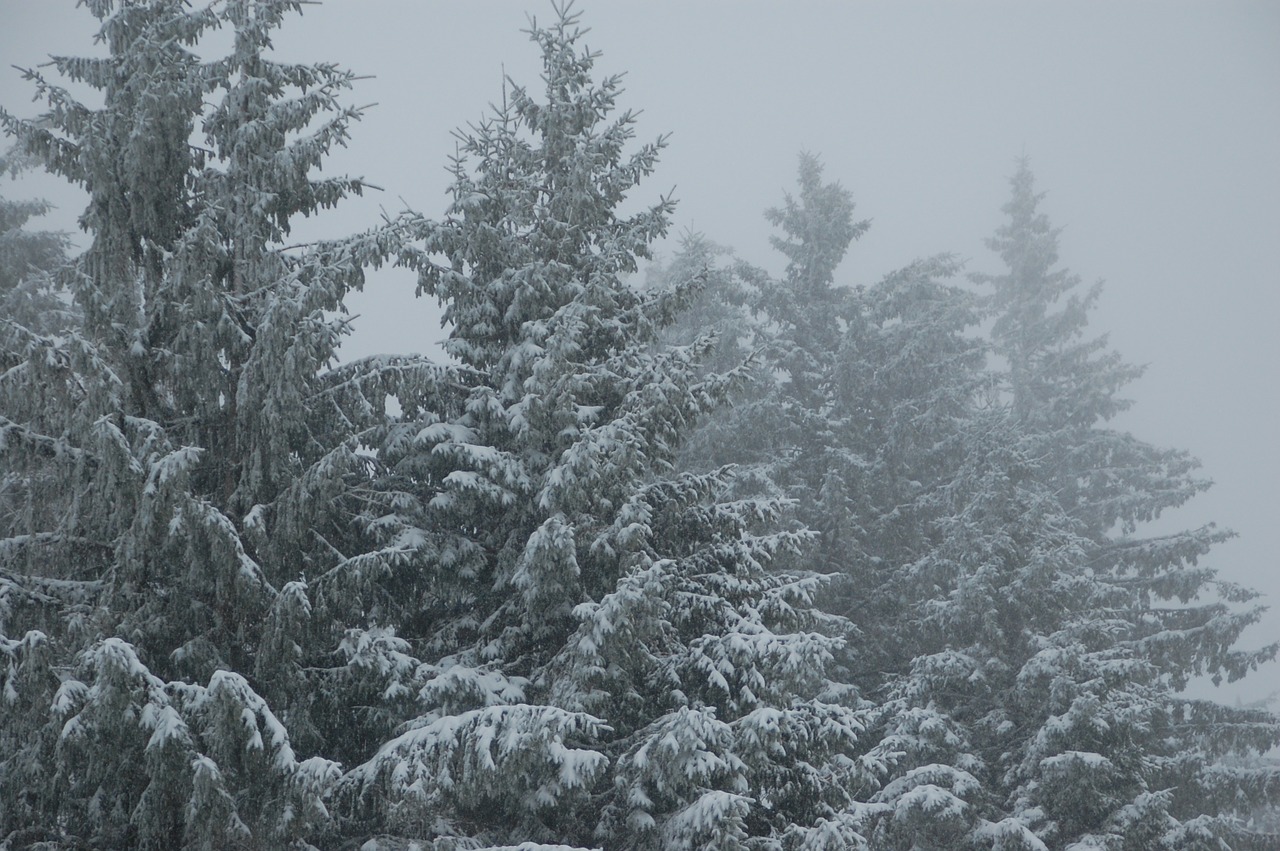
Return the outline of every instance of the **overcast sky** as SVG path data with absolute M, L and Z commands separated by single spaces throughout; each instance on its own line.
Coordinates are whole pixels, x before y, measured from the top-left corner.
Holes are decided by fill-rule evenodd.
M 643 202 L 675 188 L 675 232 L 696 229 L 758 264 L 777 270 L 762 212 L 793 186 L 798 151 L 816 152 L 873 224 L 838 272 L 841 284 L 868 284 L 917 257 L 947 250 L 967 259 L 970 271 L 1000 270 L 982 242 L 998 226 L 1016 156 L 1029 155 L 1051 219 L 1062 227 L 1062 262 L 1085 279 L 1108 282 L 1093 324 L 1130 360 L 1150 366 L 1128 393 L 1138 403 L 1120 424 L 1150 442 L 1192 450 L 1218 484 L 1161 525 L 1164 529 L 1216 520 L 1241 534 L 1210 556 L 1223 577 L 1265 590 L 1276 610 L 1246 636 L 1247 647 L 1280 639 L 1280 261 L 1280 3 L 1270 2 L 734 2 L 585 0 L 578 4 L 603 73 L 626 72 L 624 106 L 640 110 L 639 140 L 671 134 L 658 174 L 634 193 Z M 376 102 L 333 165 L 387 189 L 318 221 L 314 232 L 335 235 L 373 225 L 380 205 L 394 212 L 406 204 L 432 216 L 443 211 L 453 129 L 476 119 L 501 95 L 502 73 L 537 88 L 538 54 L 523 32 L 526 11 L 549 19 L 551 4 L 534 0 L 470 3 L 423 0 L 328 0 L 287 25 L 276 45 L 288 60 L 333 61 L 369 75 L 350 99 L 357 105 Z M 22 116 L 36 113 L 29 88 L 8 65 L 30 67 L 55 54 L 93 53 L 94 20 L 72 0 L 0 0 L 0 104 Z M 441 334 L 434 304 L 412 300 L 412 280 L 402 273 L 381 272 L 351 305 L 360 318 L 344 353 L 434 351 Z M 45 179 L 2 188 L 7 196 L 42 194 L 64 207 L 54 226 L 71 227 L 83 201 Z M 1255 699 L 1280 689 L 1280 666 L 1219 692 L 1219 699 Z

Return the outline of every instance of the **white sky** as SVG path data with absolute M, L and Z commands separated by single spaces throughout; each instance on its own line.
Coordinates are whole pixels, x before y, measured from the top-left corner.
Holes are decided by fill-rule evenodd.
M 777 270 L 762 212 L 793 186 L 797 152 L 817 152 L 874 224 L 839 270 L 842 284 L 867 284 L 919 256 L 947 250 L 967 259 L 973 271 L 999 271 L 982 241 L 999 225 L 1015 156 L 1029 154 L 1052 221 L 1063 227 L 1061 259 L 1087 281 L 1108 281 L 1094 324 L 1128 359 L 1151 367 L 1128 393 L 1139 402 L 1120 424 L 1153 443 L 1191 449 L 1218 484 L 1161 527 L 1174 528 L 1214 520 L 1241 533 L 1210 556 L 1223 577 L 1263 589 L 1280 610 L 1280 331 L 1280 5 L 1269 0 L 1198 2 L 775 2 L 712 0 L 583 1 L 578 4 L 602 73 L 627 72 L 623 106 L 640 109 L 639 140 L 672 133 L 657 175 L 633 193 L 645 203 L 676 187 L 675 232 L 698 229 L 749 260 Z M 388 189 L 320 219 L 314 229 L 331 236 L 372 226 L 381 205 L 394 212 L 406 203 L 432 216 L 443 211 L 452 129 L 478 118 L 501 93 L 502 70 L 536 89 L 539 54 L 523 33 L 526 10 L 550 19 L 551 6 L 541 0 L 465 3 L 434 0 L 327 0 L 284 29 L 276 43 L 285 59 L 336 62 L 376 78 L 361 82 L 352 103 L 376 103 L 333 165 Z M 94 21 L 71 0 L 0 0 L 0 104 L 22 116 L 36 113 L 28 87 L 8 65 L 33 66 L 52 54 L 89 54 Z M 440 334 L 434 304 L 412 299 L 412 279 L 403 273 L 380 272 L 351 307 L 361 317 L 344 352 L 433 351 Z M 53 226 L 69 228 L 83 201 L 45 178 L 1 189 L 11 197 L 40 194 L 64 206 Z M 1217 696 L 1250 700 L 1280 690 L 1280 666 L 1274 665 Z M 1246 647 L 1280 639 L 1280 611 L 1246 635 Z

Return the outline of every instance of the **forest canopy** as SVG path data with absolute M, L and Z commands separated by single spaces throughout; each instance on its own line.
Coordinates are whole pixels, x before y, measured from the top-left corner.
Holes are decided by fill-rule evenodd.
M 0 109 L 12 161 L 43 168 L 85 191 L 85 250 L 34 226 L 42 201 L 0 202 L 0 848 L 723 849 L 1248 849 L 1280 844 L 1277 714 L 1187 696 L 1189 679 L 1239 680 L 1278 651 L 1241 649 L 1240 633 L 1260 616 L 1254 591 L 1220 579 L 1206 559 L 1232 533 L 1213 525 L 1153 534 L 1152 522 L 1209 487 L 1195 459 L 1114 426 L 1140 373 L 1088 326 L 1098 295 L 1067 267 L 1028 159 L 1018 159 L 981 275 L 946 254 L 926 255 L 870 284 L 849 285 L 841 264 L 871 225 L 813 152 L 799 155 L 795 187 L 766 212 L 782 273 L 769 273 L 693 232 L 665 259 L 654 248 L 671 231 L 675 200 L 649 187 L 668 140 L 629 110 L 620 77 L 601 74 L 571 4 L 528 26 L 541 78 L 507 80 L 483 119 L 458 131 L 443 214 L 404 210 L 351 235 L 295 244 L 291 227 L 371 188 L 321 167 L 360 130 L 351 72 L 336 64 L 280 61 L 271 41 L 304 7 L 298 0 L 94 0 L 104 53 L 25 72 L 45 112 L 32 120 Z M 420 296 L 439 302 L 448 332 L 443 359 L 396 352 L 344 362 L 337 355 L 353 324 L 345 305 L 377 268 L 412 269 Z

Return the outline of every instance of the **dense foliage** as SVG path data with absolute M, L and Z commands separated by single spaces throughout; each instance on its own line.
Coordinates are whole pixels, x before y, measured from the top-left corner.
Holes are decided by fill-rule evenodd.
M 1237 649 L 1254 597 L 1198 563 L 1228 533 L 1211 527 L 1151 538 L 1143 525 L 1204 489 L 1193 459 L 1109 427 L 1135 370 L 1086 330 L 1094 298 L 1065 268 L 1026 161 L 1018 163 L 1005 224 L 990 242 L 1004 268 L 966 284 L 951 257 L 929 256 L 864 287 L 841 283 L 841 261 L 868 225 L 814 155 L 800 157 L 798 190 L 768 214 L 786 267 L 776 278 L 694 234 L 638 288 L 636 274 L 670 226 L 671 199 L 629 200 L 655 168 L 666 140 L 637 145 L 617 76 L 600 79 L 571 9 L 528 31 L 544 66 L 539 90 L 510 81 L 489 117 L 460 133 L 448 206 L 439 220 L 410 211 L 353 237 L 290 247 L 290 225 L 364 190 L 361 179 L 318 175 L 360 114 L 341 102 L 355 78 L 335 65 L 277 62 L 270 43 L 300 0 L 93 0 L 106 56 L 54 59 L 57 73 L 101 98 L 89 106 L 43 74 L 26 72 L 48 110 L 33 121 L 0 112 L 18 160 L 35 162 L 86 190 L 87 250 L 71 258 L 64 236 L 27 229 L 43 204 L 0 201 L 0 848 L 727 849 L 1159 849 L 1275 847 L 1280 770 L 1263 755 L 1280 741 L 1275 715 L 1180 696 L 1191 676 L 1240 678 L 1277 651 Z M 448 322 L 447 363 L 395 354 L 338 364 L 346 295 L 384 261 L 411 267 Z M 229 53 L 206 56 L 213 30 L 231 33 Z

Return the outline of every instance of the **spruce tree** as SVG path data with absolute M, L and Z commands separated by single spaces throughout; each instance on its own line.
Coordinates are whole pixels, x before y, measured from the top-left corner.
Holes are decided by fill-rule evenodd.
M 451 331 L 446 347 L 459 367 L 398 397 L 405 413 L 377 446 L 397 508 L 384 527 L 388 541 L 413 542 L 417 586 L 394 636 L 401 653 L 422 663 L 408 678 L 419 716 L 346 779 L 354 823 L 391 830 L 385 848 L 414 837 L 444 848 L 531 841 L 611 848 L 824 848 L 857 845 L 861 812 L 855 800 L 866 770 L 858 760 L 863 716 L 826 674 L 843 625 L 811 607 L 823 583 L 812 575 L 771 574 L 765 567 L 776 552 L 795 549 L 803 536 L 776 529 L 776 500 L 725 501 L 729 472 L 683 473 L 672 464 L 681 441 L 723 394 L 726 379 L 702 368 L 710 341 L 666 347 L 657 340 L 685 293 L 635 291 L 626 280 L 668 225 L 669 200 L 624 216 L 618 209 L 630 190 L 653 170 L 662 140 L 628 152 L 634 116 L 617 110 L 618 78 L 592 79 L 596 55 L 584 49 L 576 16 L 564 8 L 550 26 L 529 31 L 543 54 L 543 97 L 513 83 L 494 114 L 461 134 L 451 204 L 443 221 L 416 221 L 421 289 L 441 299 Z
M 829 387 L 828 418 L 842 426 L 831 435 L 846 460 L 839 477 L 827 481 L 822 502 L 827 518 L 824 546 L 847 579 L 830 605 L 857 625 L 860 639 L 850 649 L 851 678 L 869 695 L 878 695 L 891 678 L 908 670 L 916 654 L 932 646 L 935 636 L 928 635 L 926 609 L 939 580 L 925 567 L 943 536 L 942 526 L 952 512 L 951 492 L 968 447 L 966 440 L 983 383 L 984 349 L 969 331 L 979 320 L 976 301 L 952 281 L 960 269 L 951 257 L 936 255 L 913 263 L 853 292 Z
M 938 649 L 940 633 L 932 629 L 935 596 L 955 578 L 935 569 L 936 553 L 953 513 L 957 474 L 964 463 L 983 377 L 984 346 L 967 331 L 980 319 L 976 300 L 953 283 L 959 265 L 945 255 L 917 261 L 868 287 L 849 288 L 836 282 L 836 266 L 851 242 L 867 225 L 853 223 L 851 198 L 838 184 L 823 183 L 816 158 L 801 157 L 800 194 L 770 216 L 785 232 L 774 243 L 790 259 L 785 276 L 776 280 L 749 268 L 740 273 L 756 315 L 751 335 L 761 348 L 757 382 L 727 414 L 716 415 L 691 446 L 704 466 L 713 459 L 740 463 L 751 472 L 739 486 L 785 496 L 814 537 L 797 562 L 811 561 L 838 578 L 823 600 L 825 610 L 849 618 L 856 634 L 837 656 L 842 678 L 871 707 L 870 757 L 878 769 L 872 803 L 862 810 L 873 847 L 910 847 L 918 841 L 945 847 L 971 831 L 969 801 L 983 786 L 962 767 L 944 764 L 949 758 L 973 768 L 962 752 L 929 749 L 928 738 L 947 738 L 947 717 L 898 694 L 898 683 L 912 672 L 915 658 Z
M 19 365 L 32 335 L 49 334 L 78 325 L 79 318 L 74 308 L 58 292 L 57 274 L 65 268 L 69 241 L 65 233 L 27 229 L 27 223 L 51 210 L 49 204 L 39 200 L 17 201 L 0 196 L 0 358 L 0 367 L 6 370 Z M 22 514 L 53 499 L 61 485 L 49 464 L 39 461 L 26 470 L 10 469 L 0 483 L 0 530 L 5 538 L 24 532 Z M 10 417 L 21 417 L 25 400 L 6 396 L 1 428 L 16 424 Z M 20 173 L 23 162 L 11 153 L 0 158 L 0 176 Z M 4 600 L 11 593 L 17 593 L 16 586 L 5 584 Z
M 713 242 L 703 234 L 689 233 L 683 236 L 674 255 L 667 261 L 653 260 L 645 271 L 645 290 L 687 290 L 689 299 L 670 325 L 662 329 L 660 337 L 665 344 L 676 346 L 688 346 L 707 336 L 714 336 L 714 350 L 702 361 L 706 372 L 731 373 L 751 363 L 753 356 L 752 345 L 756 342 L 749 307 L 756 294 L 751 282 L 760 272 L 733 258 L 731 249 Z
M 52 451 L 32 453 L 23 463 L 4 463 L 0 487 L 0 569 L 0 664 L 5 668 L 3 702 L 5 719 L 0 728 L 0 792 L 10 803 L 0 806 L 0 831 L 9 835 L 49 793 L 32 775 L 32 759 L 38 759 L 39 748 L 31 739 L 31 731 L 46 715 L 57 680 L 48 676 L 47 633 L 58 631 L 54 615 L 61 600 L 45 588 L 23 581 L 27 576 L 43 580 L 51 565 L 30 550 L 31 534 L 68 506 Z M 55 274 L 66 262 L 67 239 L 64 234 L 28 230 L 26 224 L 49 210 L 45 202 L 0 199 L 0 371 L 19 369 L 33 338 L 75 326 L 78 316 L 56 293 Z M 10 382 L 0 382 L 0 452 L 14 436 L 21 434 L 28 412 L 26 396 L 14 393 Z M 0 159 L 0 175 L 18 171 L 18 159 L 11 154 Z M 25 563 L 20 570 L 15 562 L 25 548 Z
M 746 384 L 732 398 L 732 405 L 718 412 L 696 430 L 681 459 L 698 470 L 729 464 L 737 469 L 735 493 L 783 500 L 789 505 L 788 522 L 811 536 L 811 544 L 797 563 L 824 573 L 839 573 L 845 561 L 829 546 L 838 509 L 824 501 L 833 497 L 832 486 L 861 461 L 846 452 L 839 435 L 846 425 L 831 403 L 841 339 L 850 320 L 852 290 L 835 281 L 835 271 L 853 241 L 867 229 L 869 223 L 853 221 L 854 204 L 849 192 L 836 183 L 822 180 L 823 167 L 816 155 L 802 154 L 799 160 L 797 195 L 786 194 L 783 207 L 770 209 L 765 215 L 782 231 L 771 242 L 788 260 L 781 279 L 740 261 L 719 269 L 708 264 L 707 276 L 717 289 L 730 291 L 751 313 L 717 318 L 722 327 L 708 328 L 738 339 L 748 355 L 741 371 Z M 702 306 L 694 315 L 715 316 Z
M 59 232 L 27 229 L 27 223 L 50 211 L 50 205 L 40 200 L 18 201 L 0 197 L 0 316 L 12 323 L 34 328 L 45 333 L 75 323 L 74 310 L 56 295 L 54 272 L 63 266 L 69 246 L 68 235 Z M 16 178 L 30 164 L 16 150 L 0 156 L 0 179 L 9 174 Z
M 840 509 L 830 501 L 838 498 L 831 488 L 862 461 L 838 437 L 846 425 L 830 404 L 839 347 L 850 313 L 850 288 L 836 283 L 835 272 L 851 244 L 869 228 L 869 221 L 854 221 L 852 195 L 837 182 L 823 182 L 823 167 L 816 156 L 803 153 L 799 159 L 797 196 L 786 194 L 783 206 L 766 211 L 766 218 L 781 230 L 770 242 L 788 260 L 782 278 L 762 277 L 757 284 L 759 297 L 754 309 L 761 319 L 769 371 L 778 378 L 756 405 L 742 408 L 739 418 L 746 429 L 763 427 L 770 444 L 760 447 L 765 476 L 783 495 L 796 502 L 799 522 L 820 534 L 814 556 L 823 571 L 840 571 L 843 561 L 830 545 L 834 543 L 833 526 Z
M 936 641 L 891 688 L 887 709 L 895 719 L 888 742 L 909 755 L 881 796 L 895 814 L 879 823 L 875 835 L 894 848 L 924 841 L 1016 848 L 1131 848 L 1266 847 L 1276 841 L 1263 824 L 1244 820 L 1274 797 L 1275 772 L 1246 770 L 1223 762 L 1274 747 L 1280 730 L 1273 714 L 1184 698 L 1178 693 L 1195 674 L 1237 678 L 1276 652 L 1274 647 L 1251 652 L 1234 648 L 1243 627 L 1257 619 L 1257 610 L 1231 607 L 1255 596 L 1196 564 L 1225 535 L 1211 527 L 1156 537 L 1142 537 L 1141 525 L 1202 490 L 1206 483 L 1193 477 L 1196 462 L 1183 452 L 1159 450 L 1105 424 L 1127 404 L 1115 392 L 1137 374 L 1099 339 L 1085 339 L 1086 315 L 1099 290 L 1077 296 L 1078 279 L 1057 266 L 1057 232 L 1039 211 L 1030 170 L 1023 160 L 1014 178 L 1007 223 L 990 243 L 1006 263 L 1006 273 L 976 279 L 993 287 L 993 350 L 1003 358 L 997 406 L 974 416 L 963 465 L 957 467 L 939 543 L 920 567 L 936 591 L 924 624 Z
M 1107 348 L 1106 337 L 1086 339 L 1087 316 L 1101 288 L 1078 294 L 1079 278 L 1056 266 L 1059 233 L 1039 210 L 1032 172 L 1024 158 L 1011 181 L 1012 197 L 1004 209 L 1010 220 L 989 244 L 1004 260 L 1006 273 L 979 279 L 992 287 L 996 322 L 992 332 L 994 345 L 1008 360 L 1007 383 L 1012 411 L 1041 467 L 1040 476 L 1073 520 L 1094 577 L 1102 577 L 1109 592 L 1098 612 L 1111 622 L 1107 642 L 1113 654 L 1140 662 L 1146 668 L 1136 680 L 1151 687 L 1152 713 L 1189 731 L 1176 748 L 1153 746 L 1145 756 L 1153 765 L 1152 791 L 1174 789 L 1149 805 L 1143 821 L 1157 820 L 1168 811 L 1174 824 L 1212 817 L 1213 829 L 1231 835 L 1237 830 L 1230 817 L 1247 812 L 1261 790 L 1255 779 L 1218 768 L 1221 757 L 1273 745 L 1280 728 L 1262 712 L 1236 712 L 1209 702 L 1183 700 L 1175 694 L 1195 675 L 1237 679 L 1276 653 L 1276 645 L 1251 652 L 1235 648 L 1241 631 L 1257 619 L 1261 608 L 1239 606 L 1257 595 L 1219 579 L 1198 561 L 1231 533 L 1210 526 L 1151 537 L 1142 535 L 1142 525 L 1193 497 L 1210 484 L 1194 475 L 1199 463 L 1185 451 L 1160 449 L 1105 424 L 1130 404 L 1117 391 L 1140 373 Z M 1165 837 L 1209 830 L 1207 826 L 1173 828 Z M 1148 777 L 1121 764 L 1117 772 Z
M 367 463 L 358 456 L 361 401 L 353 372 L 326 373 L 344 326 L 341 297 L 381 253 L 379 234 L 297 250 L 284 247 L 291 220 L 330 206 L 361 187 L 360 181 L 310 176 L 358 115 L 337 102 L 353 78 L 335 66 L 279 64 L 268 57 L 272 34 L 299 4 L 288 0 L 237 0 L 193 8 L 179 0 L 100 0 L 86 5 L 99 20 L 106 57 L 55 57 L 56 72 L 101 94 L 102 107 L 87 106 L 36 71 L 26 73 L 50 108 L 38 122 L 0 115 L 23 151 L 89 193 L 82 221 L 91 243 L 65 280 L 82 321 L 54 335 L 32 325 L 8 325 L 1 393 L 6 401 L 0 456 L 7 482 L 39 470 L 61 482 L 58 490 L 31 491 L 22 512 L 7 517 L 0 554 L 6 593 L 3 687 L 9 709 L 0 774 L 0 829 L 9 844 L 110 847 L 304 847 L 330 830 L 324 797 L 339 775 L 336 763 L 294 752 L 291 727 L 315 754 L 322 743 L 309 731 L 301 666 L 279 648 L 293 646 L 307 607 L 302 573 L 331 566 L 335 558 L 319 540 L 336 522 L 351 541 L 352 495 Z M 196 55 L 204 34 L 220 26 L 234 34 L 231 54 L 211 61 Z

